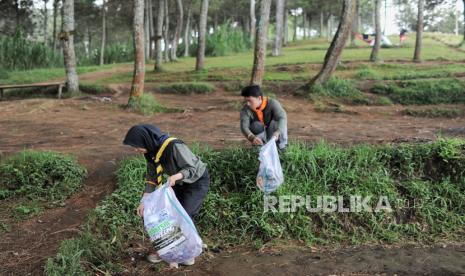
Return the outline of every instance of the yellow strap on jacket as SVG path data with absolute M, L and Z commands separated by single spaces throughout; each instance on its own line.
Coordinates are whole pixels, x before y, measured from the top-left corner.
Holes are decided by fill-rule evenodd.
M 146 181 L 150 184 L 159 186 L 162 185 L 163 175 L 163 168 L 160 162 L 160 159 L 164 151 L 171 141 L 176 140 L 176 138 L 172 137 L 170 137 L 164 141 L 153 160 L 154 160 L 156 167 L 157 179 L 157 183 L 152 182 L 150 181 Z

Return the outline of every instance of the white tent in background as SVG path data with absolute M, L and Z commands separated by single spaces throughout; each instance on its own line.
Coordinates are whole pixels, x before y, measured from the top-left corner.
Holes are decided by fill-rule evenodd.
M 392 46 L 392 43 L 387 36 L 383 35 L 381 37 L 381 46 Z M 370 46 L 374 46 L 375 40 L 374 38 L 370 43 Z

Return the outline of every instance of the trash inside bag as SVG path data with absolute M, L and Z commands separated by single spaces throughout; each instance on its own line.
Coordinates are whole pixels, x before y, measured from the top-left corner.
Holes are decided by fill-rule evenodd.
M 274 191 L 283 183 L 284 179 L 276 144 L 276 140 L 272 137 L 260 150 L 259 156 L 260 164 L 259 169 L 257 177 L 257 185 L 266 195 Z
M 144 207 L 144 226 L 160 258 L 169 263 L 178 263 L 185 262 L 202 254 L 202 241 L 191 219 L 177 199 L 172 188 L 166 182 L 162 187 L 151 193 L 142 200 Z

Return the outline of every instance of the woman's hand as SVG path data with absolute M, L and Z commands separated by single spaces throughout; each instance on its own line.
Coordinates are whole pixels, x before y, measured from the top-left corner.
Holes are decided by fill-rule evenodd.
M 144 193 L 141 199 L 139 206 L 137 208 L 137 214 L 139 217 L 143 217 L 144 209 L 144 207 L 143 202 L 142 204 L 144 198 L 150 194 L 148 193 Z
M 144 206 L 143 203 L 140 203 L 138 207 L 137 208 L 137 214 L 139 217 L 143 217 L 144 210 Z
M 173 175 L 168 178 L 168 181 L 170 186 L 174 186 L 176 183 L 176 181 L 181 180 L 183 177 L 184 176 L 180 173 L 176 173 L 178 174 Z

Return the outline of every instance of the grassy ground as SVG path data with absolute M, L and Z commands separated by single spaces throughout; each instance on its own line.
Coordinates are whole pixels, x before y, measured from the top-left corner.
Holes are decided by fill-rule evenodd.
M 422 65 L 410 63 L 413 55 L 415 37 L 412 33 L 403 47 L 382 48 L 379 55 L 381 62 L 374 64 L 368 61 L 371 49 L 365 42 L 359 41 L 357 47 L 347 47 L 344 51 L 341 59 L 342 63 L 334 74 L 339 77 L 360 80 L 396 80 L 452 76 L 456 74 L 465 74 L 465 70 L 463 66 L 457 63 L 465 60 L 465 52 L 447 45 L 460 42 L 460 36 L 433 34 L 425 34 L 422 58 L 429 63 Z M 195 65 L 195 58 L 180 58 L 178 62 L 167 63 L 163 65 L 163 73 L 153 73 L 153 64 L 149 62 L 146 68 L 146 81 L 159 83 L 170 82 L 211 81 L 248 81 L 253 60 L 252 50 L 244 53 L 229 56 L 211 57 L 206 58 L 206 69 L 201 72 L 192 72 Z M 329 44 L 324 38 L 292 43 L 284 49 L 283 55 L 278 57 L 266 56 L 266 66 L 265 81 L 306 81 L 317 73 L 322 62 Z M 0 74 L 0 83 L 5 84 L 28 83 L 45 81 L 64 77 L 64 71 L 61 67 L 54 69 L 40 69 L 29 71 L 6 72 L 7 76 Z M 109 77 L 96 82 L 100 84 L 121 83 L 130 83 L 132 79 L 132 71 L 121 73 L 116 73 Z M 111 64 L 102 67 L 94 66 L 77 68 L 79 74 L 97 71 L 101 69 L 108 69 L 119 65 Z M 390 38 L 396 44 L 398 38 L 394 36 Z M 347 63 L 357 60 L 357 64 Z
M 10 209 L 11 217 L 17 220 L 27 219 L 40 214 L 44 209 L 58 206 L 62 204 L 64 200 L 79 189 L 87 173 L 86 169 L 79 165 L 73 156 L 63 154 L 55 152 L 23 151 L 0 161 L 0 198 L 6 204 L 2 207 Z
M 453 50 L 448 46 L 427 36 L 424 40 L 423 59 L 430 62 L 425 65 L 411 64 L 414 48 L 413 44 L 415 38 L 412 34 L 405 45 L 401 47 L 385 48 L 380 49 L 380 58 L 381 62 L 374 64 L 368 61 L 371 49 L 365 42 L 358 42 L 359 46 L 355 48 L 349 47 L 344 50 L 341 60 L 343 64 L 336 70 L 335 75 L 343 78 L 366 79 L 383 79 L 392 80 L 451 76 L 455 74 L 465 74 L 465 68 L 456 62 L 465 60 L 465 53 Z M 152 72 L 153 64 L 147 64 L 146 82 L 209 81 L 248 81 L 253 59 L 252 51 L 230 56 L 207 58 L 205 70 L 201 72 L 194 72 L 195 58 L 181 58 L 178 62 L 163 64 L 163 73 L 156 73 Z M 315 75 L 319 69 L 318 64 L 322 63 L 329 43 L 324 40 L 317 39 L 308 41 L 293 43 L 286 47 L 282 56 L 276 57 L 266 56 L 266 71 L 264 81 L 304 81 Z M 131 82 L 132 72 L 127 72 L 114 75 L 99 82 L 105 84 L 112 83 Z M 359 64 L 351 65 L 351 61 L 357 61 Z M 455 63 L 444 63 L 451 60 Z M 367 70 L 372 72 L 364 74 Z M 396 42 L 396 37 L 391 39 Z
M 26 71 L 19 71 L 7 72 L 4 74 L 0 75 L 0 84 L 26 84 L 40 82 L 44 82 L 65 77 L 65 72 L 64 68 L 50 68 L 46 69 L 37 69 Z M 118 66 L 121 64 L 109 64 L 101 66 L 94 66 L 78 67 L 77 70 L 78 74 L 81 74 L 93 72 L 101 70 L 110 69 L 116 66 Z
M 441 140 L 431 144 L 374 147 L 366 146 L 343 148 L 322 143 L 310 146 L 297 143 L 291 144 L 282 161 L 287 181 L 277 194 L 329 194 L 346 195 L 357 193 L 378 196 L 384 194 L 395 202 L 410 202 L 415 199 L 422 199 L 425 204 L 422 209 L 403 209 L 401 205 L 394 205 L 395 212 L 391 214 L 308 214 L 302 211 L 293 215 L 262 213 L 262 195 L 255 186 L 257 166 L 256 152 L 241 148 L 201 152 L 202 158 L 209 164 L 214 181 L 198 225 L 203 237 L 213 245 L 234 245 L 252 242 L 257 248 L 274 239 L 299 240 L 312 244 L 346 244 L 414 242 L 433 242 L 438 239 L 463 240 L 465 217 L 463 205 L 464 187 L 465 142 L 461 140 Z M 356 89 L 356 85 L 367 82 L 378 84 L 374 103 L 428 104 L 465 102 L 463 94 L 465 87 L 462 81 L 452 78 L 465 73 L 462 64 L 465 59 L 465 53 L 447 45 L 446 41 L 458 39 L 454 37 L 426 37 L 424 41 L 423 64 L 412 64 L 414 35 L 410 35 L 406 46 L 381 49 L 380 58 L 384 61 L 374 64 L 368 62 L 371 48 L 362 42 L 358 48 L 347 48 L 335 73 L 338 78 L 313 93 L 319 97 L 339 98 L 344 97 L 351 103 L 369 104 L 367 94 Z M 101 270 L 113 273 L 121 271 L 123 254 L 132 240 L 140 241 L 144 235 L 139 219 L 133 215 L 139 200 L 142 176 L 146 168 L 141 158 L 125 160 L 118 173 L 118 189 L 98 205 L 81 228 L 82 232 L 76 239 L 64 241 L 56 258 L 48 260 L 47 271 L 48 275 L 80 275 Z M 164 64 L 163 73 L 151 72 L 152 64 L 147 65 L 146 82 L 163 88 L 170 93 L 182 93 L 200 85 L 199 92 L 212 90 L 202 82 L 215 82 L 215 87 L 221 86 L 230 91 L 237 91 L 248 81 L 252 64 L 252 51 L 232 56 L 206 58 L 206 69 L 200 72 L 193 72 L 195 59 L 182 57 L 178 62 Z M 272 87 L 276 81 L 297 83 L 307 81 L 317 73 L 329 44 L 322 39 L 290 44 L 281 57 L 267 57 L 266 63 L 265 86 Z M 64 77 L 62 68 L 8 73 L 0 76 L 0 83 L 22 83 L 44 81 Z M 407 109 L 405 113 L 411 116 L 434 117 L 453 117 L 462 111 Z M 93 85 L 131 83 L 132 71 L 93 81 Z M 41 212 L 40 205 L 18 205 L 15 213 L 18 217 Z M 152 110 L 157 103 L 148 99 L 140 110 Z M 99 71 L 101 67 L 79 67 L 79 73 Z M 329 108 L 321 99 L 317 98 L 323 112 Z M 425 81 L 421 78 L 451 78 Z M 402 80 L 387 84 L 384 80 Z M 108 69 L 119 65 L 109 65 L 102 68 Z M 341 112 L 341 108 L 336 106 L 336 112 Z
M 256 151 L 242 148 L 233 148 L 220 151 L 198 151 L 202 158 L 209 166 L 212 183 L 197 224 L 203 238 L 211 247 L 247 244 L 253 244 L 259 249 L 266 243 L 278 240 L 300 240 L 310 245 L 315 244 L 324 245 L 414 242 L 427 243 L 439 240 L 463 240 L 465 218 L 463 198 L 465 191 L 464 172 L 465 140 L 440 140 L 430 144 L 386 146 L 378 147 L 361 145 L 349 148 L 343 148 L 322 142 L 311 146 L 293 142 L 281 157 L 286 181 L 276 194 L 282 196 L 296 195 L 301 196 L 334 195 L 347 197 L 354 195 L 374 197 L 369 205 L 374 208 L 379 203 L 378 199 L 382 196 L 389 202 L 392 212 L 354 212 L 350 213 L 308 212 L 304 206 L 291 213 L 264 212 L 263 195 L 255 185 L 257 166 Z M 144 158 L 133 158 L 123 161 L 118 172 L 118 189 L 95 209 L 82 229 L 82 234 L 76 239 L 64 241 L 55 259 L 49 259 L 46 268 L 48 275 L 80 275 L 89 272 L 103 271 L 112 274 L 122 271 L 130 242 L 145 240 L 140 220 L 133 213 L 138 204 L 145 168 Z M 310 207 L 317 207 L 314 201 Z

